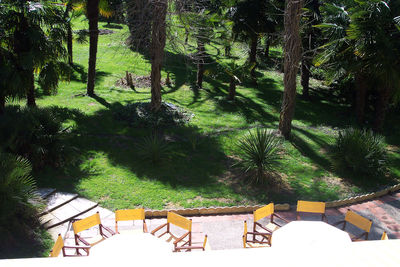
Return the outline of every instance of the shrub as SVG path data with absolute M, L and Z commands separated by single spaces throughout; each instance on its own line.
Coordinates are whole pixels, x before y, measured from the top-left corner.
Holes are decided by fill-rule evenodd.
M 334 169 L 339 172 L 349 172 L 354 175 L 361 176 L 365 178 L 370 178 L 379 176 L 383 174 L 386 168 L 387 151 L 386 151 L 384 143 L 384 138 L 378 134 L 374 134 L 371 130 L 363 130 L 351 128 L 347 128 L 346 130 L 340 131 L 335 144 L 332 155 L 332 160 Z
M 150 110 L 150 103 L 145 103 L 139 102 L 118 107 L 114 115 L 116 119 L 121 120 L 128 122 L 131 126 L 148 126 L 152 127 L 161 126 L 169 126 L 182 125 L 190 121 L 190 120 L 194 115 L 187 111 L 182 108 L 170 103 L 162 102 L 160 110 L 156 114 Z
M 157 164 L 162 161 L 167 157 L 170 150 L 170 148 L 167 142 L 166 142 L 155 134 L 152 134 L 152 135 L 144 138 L 141 144 L 138 145 L 138 150 L 139 154 L 144 161 L 149 161 L 153 164 Z
M 240 151 L 240 157 L 242 160 L 239 164 L 245 173 L 249 175 L 250 181 L 253 183 L 263 183 L 268 176 L 268 172 L 272 172 L 279 163 L 278 161 L 280 157 L 278 153 L 281 146 L 280 138 L 275 135 L 272 131 L 257 128 L 255 132 L 250 131 L 243 139 L 239 140 L 238 147 Z
M 40 227 L 38 216 L 39 209 L 41 206 L 41 199 L 37 193 L 34 179 L 30 176 L 31 168 L 29 161 L 20 157 L 0 152 L 0 234 L 1 238 L 0 247 L 0 258 L 8 257 L 23 256 L 26 249 L 30 251 L 31 256 L 40 256 L 43 249 L 46 245 L 42 243 L 41 237 L 43 231 Z
M 23 157 L 29 159 L 35 169 L 41 168 L 45 165 L 52 165 L 58 167 L 65 164 L 73 159 L 75 148 L 65 145 L 64 140 L 65 129 L 62 128 L 62 122 L 56 114 L 56 111 L 50 108 L 21 108 L 17 106 L 6 107 L 6 112 L 0 118 L 0 147 L 6 152 L 22 156 Z

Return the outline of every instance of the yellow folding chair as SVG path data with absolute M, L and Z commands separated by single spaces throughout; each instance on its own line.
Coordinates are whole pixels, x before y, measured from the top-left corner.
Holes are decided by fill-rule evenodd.
M 272 234 L 269 232 L 248 232 L 247 229 L 247 221 L 244 221 L 244 233 L 242 237 L 243 243 L 243 247 L 246 248 L 251 247 L 249 248 L 260 247 L 269 247 L 271 246 L 271 242 Z M 252 235 L 252 238 L 248 239 L 248 235 Z M 261 237 L 259 238 L 257 240 L 257 237 Z
M 146 233 L 148 232 L 147 227 L 145 220 L 145 210 L 143 209 L 126 209 L 124 210 L 116 210 L 115 213 L 115 231 L 116 233 L 120 233 L 118 229 L 118 222 L 121 221 L 129 221 L 142 220 L 143 222 L 143 232 Z
M 278 224 L 274 219 L 275 217 L 288 224 L 288 221 L 280 216 L 274 212 L 274 204 L 270 202 L 270 204 L 258 209 L 253 212 L 253 232 L 247 232 L 247 223 L 245 220 L 245 229 L 243 237 L 244 246 L 245 248 L 247 243 L 251 248 L 255 244 L 259 245 L 261 241 L 261 244 L 266 244 L 270 245 L 270 241 L 268 235 L 262 235 L 256 233 L 271 233 L 279 228 L 283 225 Z M 262 225 L 260 221 L 269 216 L 269 221 L 266 225 Z M 251 240 L 248 238 L 248 234 L 252 236 Z M 261 240 L 257 240 L 257 237 L 261 237 Z
M 362 240 L 361 237 L 365 236 L 365 240 L 369 239 L 368 238 L 368 234 L 370 231 L 372 225 L 372 221 L 350 210 L 348 210 L 345 216 L 345 219 L 334 224 L 335 225 L 343 224 L 342 230 L 345 230 L 346 224 L 349 223 L 355 226 L 364 231 L 363 233 L 357 236 L 354 235 L 350 233 L 349 234 L 353 242 L 354 241 L 358 241 Z
M 100 218 L 99 212 L 97 212 L 97 213 L 93 215 L 83 219 L 73 222 L 72 226 L 74 231 L 75 241 L 76 245 L 79 245 L 79 241 L 83 243 L 84 245 L 89 246 L 93 246 L 97 244 L 105 239 L 110 237 L 115 234 L 111 229 L 103 225 L 102 224 Z M 98 226 L 99 231 L 99 235 L 92 237 L 88 238 L 84 238 L 79 234 L 83 231 L 84 231 L 96 226 Z
M 192 220 L 172 212 L 168 212 L 167 217 L 167 223 L 161 225 L 152 231 L 151 234 L 154 235 L 160 230 L 166 226 L 166 231 L 162 233 L 157 237 L 160 238 L 166 234 L 170 235 L 169 236 L 166 241 L 169 242 L 173 240 L 174 252 L 180 251 L 186 249 L 184 250 L 189 251 L 192 249 L 200 249 L 204 250 L 207 240 L 207 236 L 204 241 L 203 246 L 192 246 Z M 177 226 L 187 232 L 180 236 L 175 236 L 171 231 L 171 225 Z
M 321 214 L 321 220 L 327 222 L 327 219 L 325 213 L 325 204 L 324 202 L 320 202 L 306 201 L 299 200 L 297 203 L 297 217 L 296 215 L 297 220 L 301 220 L 300 215 L 302 213 L 308 213 Z
M 389 239 L 387 235 L 386 231 L 384 231 L 381 237 L 381 240 L 389 240 Z
M 90 246 L 65 246 L 63 240 L 60 233 L 59 235 L 58 233 L 58 237 L 50 253 L 49 257 L 58 257 L 61 251 L 64 257 L 69 256 L 82 256 L 82 254 L 71 255 L 67 255 L 65 250 L 68 249 L 73 249 L 77 250 L 81 249 L 81 250 L 85 251 L 86 255 L 84 256 L 88 256 L 89 254 L 89 252 Z

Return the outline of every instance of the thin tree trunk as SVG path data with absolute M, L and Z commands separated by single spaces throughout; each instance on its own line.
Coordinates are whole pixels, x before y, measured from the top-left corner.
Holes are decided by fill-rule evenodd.
M 161 91 L 161 71 L 165 45 L 166 39 L 166 22 L 167 0 L 161 0 L 154 2 L 153 17 L 152 33 L 151 48 L 151 60 L 152 64 L 151 73 L 151 111 L 156 112 L 160 109 L 162 100 Z
M 230 45 L 226 45 L 224 51 L 225 49 L 225 57 L 230 57 L 231 55 L 231 46 Z
M 234 77 L 231 77 L 230 79 L 229 92 L 228 96 L 228 100 L 234 100 L 236 93 L 236 82 Z
M 73 64 L 73 44 L 72 42 L 73 36 L 71 24 L 71 20 L 70 13 L 72 9 L 72 6 L 71 1 L 68 1 L 66 7 L 64 14 L 64 18 L 69 21 L 67 21 L 67 42 L 68 60 L 68 64 L 72 66 Z
M 366 78 L 363 74 L 359 73 L 355 73 L 356 87 L 356 115 L 357 121 L 361 126 L 364 122 L 365 111 L 366 99 L 367 88 L 368 84 Z
M 73 64 L 73 40 L 72 28 L 70 22 L 69 22 L 67 26 L 67 41 L 68 59 L 68 64 L 72 66 Z
M 35 97 L 35 92 L 34 79 L 34 73 L 32 68 L 30 75 L 30 81 L 29 85 L 27 89 L 27 106 L 30 107 L 34 107 L 36 106 Z
M 200 40 L 198 39 L 197 43 L 198 45 L 198 58 L 199 56 L 197 67 L 197 86 L 200 88 L 202 88 L 202 86 L 204 74 L 205 69 L 204 68 L 204 64 L 205 50 L 204 43 Z
M 264 54 L 265 58 L 269 59 L 267 58 L 269 58 L 269 53 L 271 42 L 271 36 L 267 34 L 266 39 Z
M 386 115 L 386 112 L 389 104 L 390 96 L 390 91 L 387 87 L 379 92 L 378 98 L 376 104 L 374 126 L 373 124 L 374 131 L 381 132 L 383 128 Z
M 304 58 L 303 57 L 301 64 L 301 84 L 303 89 L 302 92 L 302 96 L 305 98 L 309 98 L 309 88 L 310 70 L 310 64 L 308 60 Z
M 300 13 L 303 4 L 303 0 L 287 0 L 286 5 L 284 21 L 285 30 L 284 43 L 284 89 L 282 105 L 280 116 L 279 129 L 281 133 L 288 140 L 290 136 L 295 108 L 296 94 L 296 76 L 298 72 L 298 65 L 300 60 L 301 42 L 299 33 Z
M 87 14 L 89 22 L 89 37 L 90 39 L 88 69 L 87 90 L 87 94 L 92 97 L 94 94 L 95 81 L 96 71 L 97 47 L 98 43 L 98 33 L 99 33 L 98 29 L 99 7 L 99 0 L 88 0 L 87 5 Z
M 254 78 L 255 78 L 255 72 L 257 61 L 256 63 L 257 45 L 258 41 L 258 37 L 255 33 L 251 38 L 250 49 L 249 60 L 250 64 L 253 64 L 251 71 L 251 77 Z
M 4 113 L 5 105 L 5 96 L 1 95 L 0 96 L 0 115 Z

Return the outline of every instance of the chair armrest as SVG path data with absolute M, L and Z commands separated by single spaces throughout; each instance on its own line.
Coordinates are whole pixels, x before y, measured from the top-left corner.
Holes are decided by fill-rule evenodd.
M 64 248 L 75 249 L 89 249 L 92 247 L 88 246 L 64 246 Z
M 84 245 L 89 246 L 90 246 L 90 243 L 89 243 L 84 239 L 81 237 L 77 235 L 76 234 L 76 239 L 82 242 Z
M 261 228 L 269 233 L 272 233 L 270 230 L 264 227 L 260 224 L 256 222 L 255 224 Z
M 274 212 L 274 217 L 276 217 L 283 221 L 287 223 L 289 223 L 289 221 L 279 215 L 275 213 Z
M 174 241 L 173 243 L 176 247 L 177 243 L 181 242 L 184 238 L 190 234 L 190 232 L 187 232 L 187 233 L 183 235 Z
M 259 235 L 267 237 L 272 237 L 272 234 L 268 233 L 254 232 L 248 232 L 245 234 L 258 235 Z
M 153 235 L 162 228 L 166 226 L 167 226 L 168 223 L 166 223 L 164 224 L 159 226 L 150 233 Z
M 100 227 L 101 227 L 105 230 L 109 232 L 111 235 L 111 236 L 115 235 L 115 232 L 113 231 L 109 228 L 101 224 L 100 223 Z M 108 236 L 104 234 L 104 233 L 103 231 L 103 235 L 108 238 Z
M 345 220 L 342 220 L 337 222 L 331 225 L 336 226 L 342 223 L 345 223 Z

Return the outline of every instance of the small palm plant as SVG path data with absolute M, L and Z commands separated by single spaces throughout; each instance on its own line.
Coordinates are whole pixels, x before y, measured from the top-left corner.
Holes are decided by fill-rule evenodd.
M 139 144 L 138 149 L 139 154 L 142 158 L 142 160 L 151 162 L 152 165 L 157 164 L 166 158 L 170 150 L 170 148 L 167 142 L 166 142 L 155 134 L 153 134 L 149 136 L 144 138 L 141 144 Z
M 354 128 L 348 128 L 339 132 L 333 151 L 332 158 L 333 166 L 337 172 L 349 171 L 354 175 L 373 178 L 381 175 L 384 173 L 387 161 L 387 152 L 384 143 L 384 138 L 380 135 L 374 133 L 370 130 L 362 130 Z
M 239 140 L 238 147 L 240 150 L 240 156 L 242 160 L 239 164 L 245 173 L 249 175 L 250 181 L 255 184 L 264 182 L 268 176 L 268 172 L 272 172 L 279 163 L 280 157 L 278 153 L 281 146 L 281 140 L 270 130 L 257 128 L 255 132 L 250 131 L 243 139 Z

